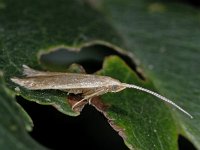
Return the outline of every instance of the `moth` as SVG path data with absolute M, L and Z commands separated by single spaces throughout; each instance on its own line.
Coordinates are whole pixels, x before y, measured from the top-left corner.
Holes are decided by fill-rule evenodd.
M 145 92 L 154 96 L 172 105 L 190 117 L 193 118 L 189 113 L 179 106 L 172 101 L 161 95 L 157 93 L 139 86 L 132 84 L 123 83 L 118 80 L 112 78 L 107 76 L 94 75 L 90 74 L 69 73 L 53 72 L 47 72 L 35 70 L 25 65 L 23 65 L 23 73 L 25 77 L 23 78 L 19 78 L 15 77 L 11 78 L 11 81 L 30 90 L 40 90 L 55 89 L 64 91 L 69 93 L 78 94 L 82 94 L 83 98 L 72 106 L 72 110 L 73 109 L 78 106 L 81 102 L 86 101 L 90 102 L 92 98 L 106 93 L 109 92 L 118 92 L 123 90 L 127 88 L 131 88 L 139 90 Z

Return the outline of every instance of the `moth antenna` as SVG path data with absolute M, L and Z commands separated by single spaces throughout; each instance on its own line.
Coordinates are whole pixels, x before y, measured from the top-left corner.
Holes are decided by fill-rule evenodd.
M 157 93 L 152 91 L 139 86 L 129 84 L 123 83 L 122 84 L 122 85 L 128 88 L 133 88 L 138 90 L 143 91 L 152 95 L 159 98 L 160 99 L 172 105 L 187 115 L 191 118 L 193 118 L 193 116 L 189 114 L 189 113 L 179 106 L 170 100 L 163 96 Z

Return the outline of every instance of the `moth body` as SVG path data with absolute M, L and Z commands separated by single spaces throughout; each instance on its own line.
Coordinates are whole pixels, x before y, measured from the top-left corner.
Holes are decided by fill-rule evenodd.
M 23 78 L 19 78 L 15 77 L 11 78 L 12 81 L 17 84 L 31 90 L 37 90 L 56 89 L 69 92 L 70 93 L 78 94 L 82 94 L 83 97 L 84 98 L 72 106 L 72 110 L 76 107 L 82 102 L 86 100 L 90 102 L 91 98 L 104 94 L 108 92 L 118 92 L 125 89 L 126 88 L 132 88 L 145 92 L 154 96 L 172 105 L 192 118 L 192 116 L 187 112 L 179 106 L 170 100 L 163 96 L 158 94 L 158 93 L 152 91 L 132 84 L 122 83 L 120 81 L 107 76 L 92 75 L 88 74 L 69 73 L 51 72 L 47 72 L 39 71 L 32 69 L 25 65 L 23 65 L 23 74 L 26 76 Z

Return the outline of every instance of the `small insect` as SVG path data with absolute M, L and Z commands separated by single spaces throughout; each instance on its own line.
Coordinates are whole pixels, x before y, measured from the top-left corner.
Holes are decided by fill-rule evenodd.
M 56 89 L 75 94 L 82 94 L 83 98 L 72 106 L 72 110 L 73 109 L 78 106 L 78 105 L 84 101 L 88 101 L 90 103 L 91 99 L 94 97 L 104 94 L 108 92 L 118 92 L 123 90 L 126 88 L 133 88 L 150 94 L 172 105 L 178 109 L 192 118 L 193 118 L 192 115 L 191 115 L 182 108 L 170 100 L 165 97 L 160 95 L 157 93 L 147 89 L 132 84 L 122 83 L 120 81 L 107 76 L 94 75 L 88 74 L 71 73 L 51 72 L 47 72 L 39 71 L 32 69 L 25 65 L 23 65 L 23 74 L 26 76 L 23 78 L 19 78 L 15 77 L 11 78 L 12 81 L 17 84 L 31 90 L 37 90 Z

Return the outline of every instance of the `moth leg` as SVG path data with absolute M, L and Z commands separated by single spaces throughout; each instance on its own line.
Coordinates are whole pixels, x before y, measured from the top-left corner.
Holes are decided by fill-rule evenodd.
M 84 98 L 88 100 L 89 104 L 91 104 L 91 101 L 93 97 L 101 95 L 107 92 L 104 88 L 99 89 L 98 91 L 94 91 L 94 92 L 90 94 L 85 96 Z
M 76 109 L 74 108 L 76 107 L 84 101 L 88 99 L 82 98 L 84 99 L 82 99 L 76 103 L 72 106 L 72 110 Z
M 84 94 L 86 93 L 82 93 L 86 96 L 84 96 L 84 98 L 79 101 L 72 106 L 72 110 L 76 107 L 81 103 L 86 100 L 89 102 L 90 105 L 91 101 L 91 100 L 93 97 L 101 95 L 107 92 L 107 90 L 106 92 L 104 88 L 101 88 L 97 90 L 93 90 L 89 91 L 92 93 L 88 95 L 86 95 Z

